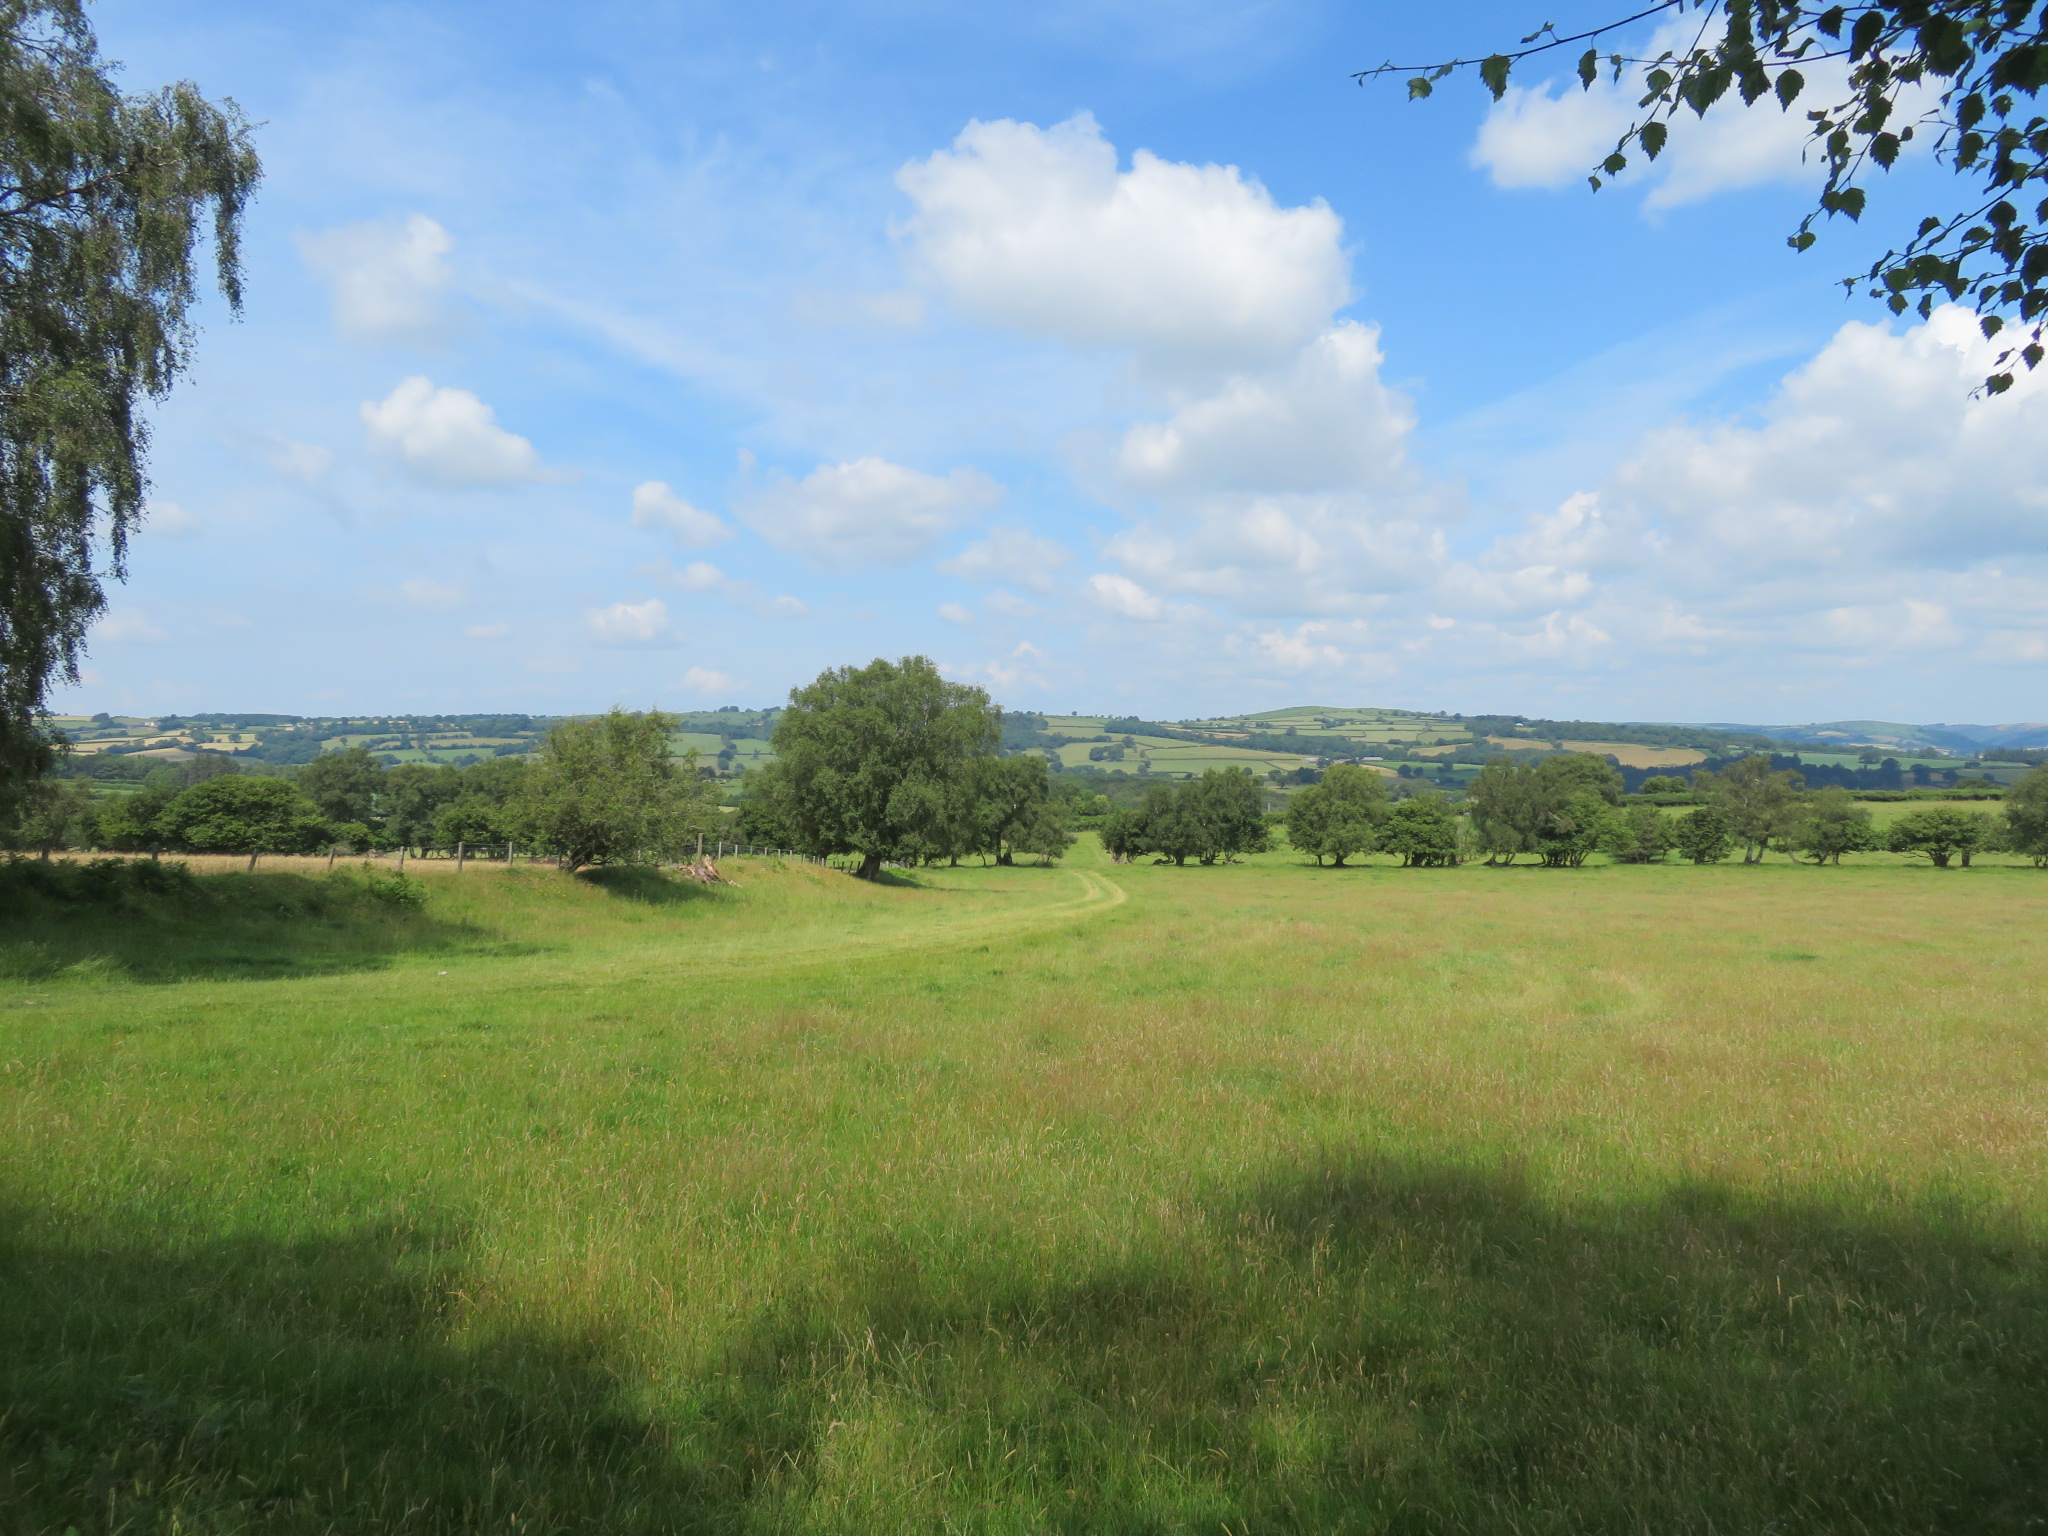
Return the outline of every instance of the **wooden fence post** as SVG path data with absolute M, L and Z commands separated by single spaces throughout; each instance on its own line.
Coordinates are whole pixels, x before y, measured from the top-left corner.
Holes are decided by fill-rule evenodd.
M 456 861 L 457 871 L 461 872 L 464 867 L 466 852 L 466 842 L 459 840 L 456 849 Z
M 406 846 L 402 845 L 398 851 L 397 869 L 402 872 L 404 867 L 408 850 Z
M 258 855 L 258 850 L 252 849 L 249 854 L 247 867 L 247 872 L 253 872 L 256 867 Z
M 331 872 L 334 866 L 338 849 L 338 845 L 331 843 L 326 865 L 327 872 Z

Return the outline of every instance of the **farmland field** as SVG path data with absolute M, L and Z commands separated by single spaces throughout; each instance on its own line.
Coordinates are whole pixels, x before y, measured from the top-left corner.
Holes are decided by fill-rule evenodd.
M 115 914 L 27 907 L 0 929 L 0 1158 L 6 1223 L 0 1281 L 0 1500 L 8 1533 L 619 1532 L 2022 1532 L 2048 1507 L 2047 873 L 2008 864 L 1944 872 L 1873 858 L 1847 868 L 1315 869 L 1284 853 L 1218 868 L 1111 867 L 1086 840 L 1061 868 L 937 870 L 876 887 L 803 865 L 733 864 L 737 888 L 428 866 L 419 910 L 373 878 L 277 861 Z

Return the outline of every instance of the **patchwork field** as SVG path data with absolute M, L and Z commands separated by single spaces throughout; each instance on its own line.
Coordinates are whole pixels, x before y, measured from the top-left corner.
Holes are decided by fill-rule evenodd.
M 1318 871 L 1283 853 L 1215 869 L 1109 865 L 1086 840 L 1064 868 L 946 869 L 878 888 L 811 867 L 734 863 L 735 888 L 427 865 L 421 907 L 375 876 L 276 863 L 113 910 L 26 904 L 0 926 L 0 1164 L 6 1220 L 0 1292 L 0 1504 L 8 1532 L 1980 1532 L 2036 1529 L 2048 1492 L 2046 873 L 1901 865 Z

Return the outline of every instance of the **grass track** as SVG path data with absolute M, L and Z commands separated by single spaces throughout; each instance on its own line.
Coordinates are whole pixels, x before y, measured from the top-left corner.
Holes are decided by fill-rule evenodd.
M 127 980 L 146 935 L 104 932 L 96 962 L 0 985 L 0 1509 L 8 1531 L 2023 1531 L 2048 1507 L 2048 1162 L 2042 965 L 2048 877 L 2023 868 L 1310 870 L 1281 855 L 1223 869 L 1108 868 L 1085 843 L 1068 869 L 947 870 L 882 888 L 802 868 L 735 867 L 737 890 L 430 868 L 426 915 L 323 930 L 323 974 L 239 979 L 296 930 L 245 928 L 183 980 Z

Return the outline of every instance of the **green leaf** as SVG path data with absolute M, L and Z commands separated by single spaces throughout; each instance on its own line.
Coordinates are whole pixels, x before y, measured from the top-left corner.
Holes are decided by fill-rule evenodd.
M 1850 55 L 1852 59 L 1859 59 L 1866 55 L 1876 43 L 1883 30 L 1885 17 L 1882 11 L 1870 8 L 1858 16 L 1852 29 L 1850 41 Z
M 1590 89 L 1597 77 L 1598 69 L 1598 49 L 1588 49 L 1578 63 L 1578 74 L 1584 88 Z
M 1828 37 L 1839 37 L 1842 26 L 1846 18 L 1846 7 L 1836 5 L 1820 15 L 1815 22 L 1816 29 Z
M 1627 158 L 1618 151 L 1609 155 L 1602 163 L 1602 168 L 1608 175 L 1617 175 L 1627 166 Z
M 1642 125 L 1639 137 L 1646 155 L 1653 160 L 1660 154 L 1668 138 L 1668 127 L 1664 122 L 1652 121 Z
M 2011 388 L 2015 380 L 2011 373 L 2002 373 L 1988 377 L 1985 381 L 1985 388 L 1988 393 L 1994 395 L 2003 393 Z
M 1870 145 L 1870 153 L 1880 166 L 1888 169 L 1895 163 L 1900 147 L 1900 141 L 1897 135 L 1889 133 L 1880 133 L 1873 138 Z
M 1512 61 L 1506 54 L 1494 54 L 1480 64 L 1480 75 L 1496 101 L 1504 96 Z
M 1805 83 L 1802 75 L 1795 69 L 1788 68 L 1780 72 L 1775 83 L 1775 92 L 1781 107 L 1788 109 L 1803 89 Z
M 1803 230 L 1788 240 L 1788 245 L 1798 251 L 1804 251 L 1812 247 L 1816 243 L 1817 237 L 1813 232 Z
M 1407 84 L 1408 92 L 1410 101 L 1429 97 L 1433 92 L 1433 87 L 1427 79 L 1420 77 L 1410 78 Z
M 1985 315 L 1980 318 L 1980 329 L 1987 340 L 1994 338 L 2004 328 L 2004 322 L 2002 318 L 1996 315 Z

